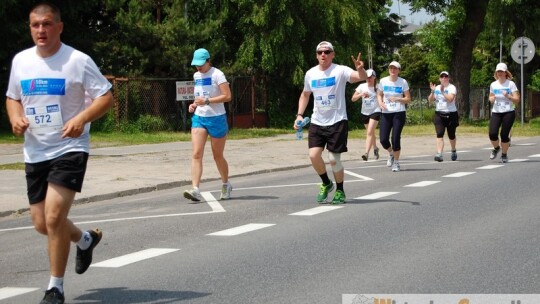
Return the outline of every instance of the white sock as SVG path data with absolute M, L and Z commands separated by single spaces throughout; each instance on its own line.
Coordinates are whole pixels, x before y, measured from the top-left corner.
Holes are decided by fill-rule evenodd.
M 81 238 L 77 243 L 77 245 L 80 249 L 85 250 L 89 248 L 93 240 L 92 236 L 91 235 L 88 231 L 83 231 L 82 234 Z
M 52 276 L 51 275 L 50 280 L 47 290 L 49 290 L 54 287 L 58 288 L 58 289 L 62 294 L 64 293 L 63 286 L 63 278 L 64 277 L 60 278 Z

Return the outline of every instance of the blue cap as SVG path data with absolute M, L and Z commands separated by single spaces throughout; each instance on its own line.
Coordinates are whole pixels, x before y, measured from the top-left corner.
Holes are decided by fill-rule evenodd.
M 202 48 L 200 48 L 195 51 L 193 55 L 193 59 L 191 63 L 192 66 L 201 66 L 205 64 L 206 60 L 210 58 L 210 54 L 209 53 L 206 49 Z

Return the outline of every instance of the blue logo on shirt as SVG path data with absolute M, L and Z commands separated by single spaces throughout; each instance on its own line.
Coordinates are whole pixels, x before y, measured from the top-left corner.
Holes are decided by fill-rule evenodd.
M 207 77 L 209 78 L 195 79 L 195 86 L 207 86 L 212 85 L 212 81 L 211 77 Z
M 402 94 L 403 92 L 403 87 L 393 86 L 384 86 L 383 89 L 384 92 L 387 93 L 397 93 Z
M 336 79 L 335 77 L 332 77 L 328 78 L 312 80 L 311 85 L 312 88 L 321 88 L 334 86 L 336 83 Z
M 65 95 L 65 79 L 43 78 L 36 79 L 21 80 L 21 84 L 22 92 L 23 96 L 42 95 Z

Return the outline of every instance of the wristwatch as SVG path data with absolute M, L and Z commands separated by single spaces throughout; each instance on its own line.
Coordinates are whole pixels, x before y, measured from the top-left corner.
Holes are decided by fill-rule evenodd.
M 207 96 L 205 99 L 205 105 L 209 105 L 210 103 L 209 99 Z

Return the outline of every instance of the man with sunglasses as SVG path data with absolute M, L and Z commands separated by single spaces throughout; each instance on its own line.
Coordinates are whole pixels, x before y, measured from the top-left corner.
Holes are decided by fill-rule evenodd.
M 328 149 L 330 162 L 337 188 L 331 203 L 340 204 L 347 202 L 343 186 L 344 180 L 344 169 L 340 159 L 342 153 L 347 151 L 348 125 L 345 92 L 347 82 L 354 83 L 368 79 L 361 57 L 361 53 L 355 58 L 351 55 L 356 71 L 347 66 L 334 64 L 333 60 L 335 56 L 334 47 L 330 42 L 322 41 L 316 46 L 316 57 L 319 64 L 306 72 L 304 82 L 304 88 L 299 98 L 297 115 L 293 127 L 297 129 L 297 122 L 302 119 L 312 93 L 314 104 L 308 138 L 309 156 L 313 167 L 322 180 L 317 198 L 317 203 L 326 203 L 328 195 L 334 188 L 334 184 L 327 175 L 326 165 L 322 155 L 324 148 Z
M 431 103 L 435 102 L 435 112 L 433 120 L 435 126 L 437 141 L 437 153 L 434 158 L 434 161 L 443 162 L 444 140 L 445 131 L 447 131 L 451 147 L 451 160 L 453 161 L 457 160 L 456 143 L 456 129 L 459 125 L 459 117 L 455 101 L 457 92 L 456 88 L 449 80 L 449 73 L 443 70 L 440 74 L 440 84 L 436 85 L 430 82 L 431 93 L 428 97 L 428 101 Z

